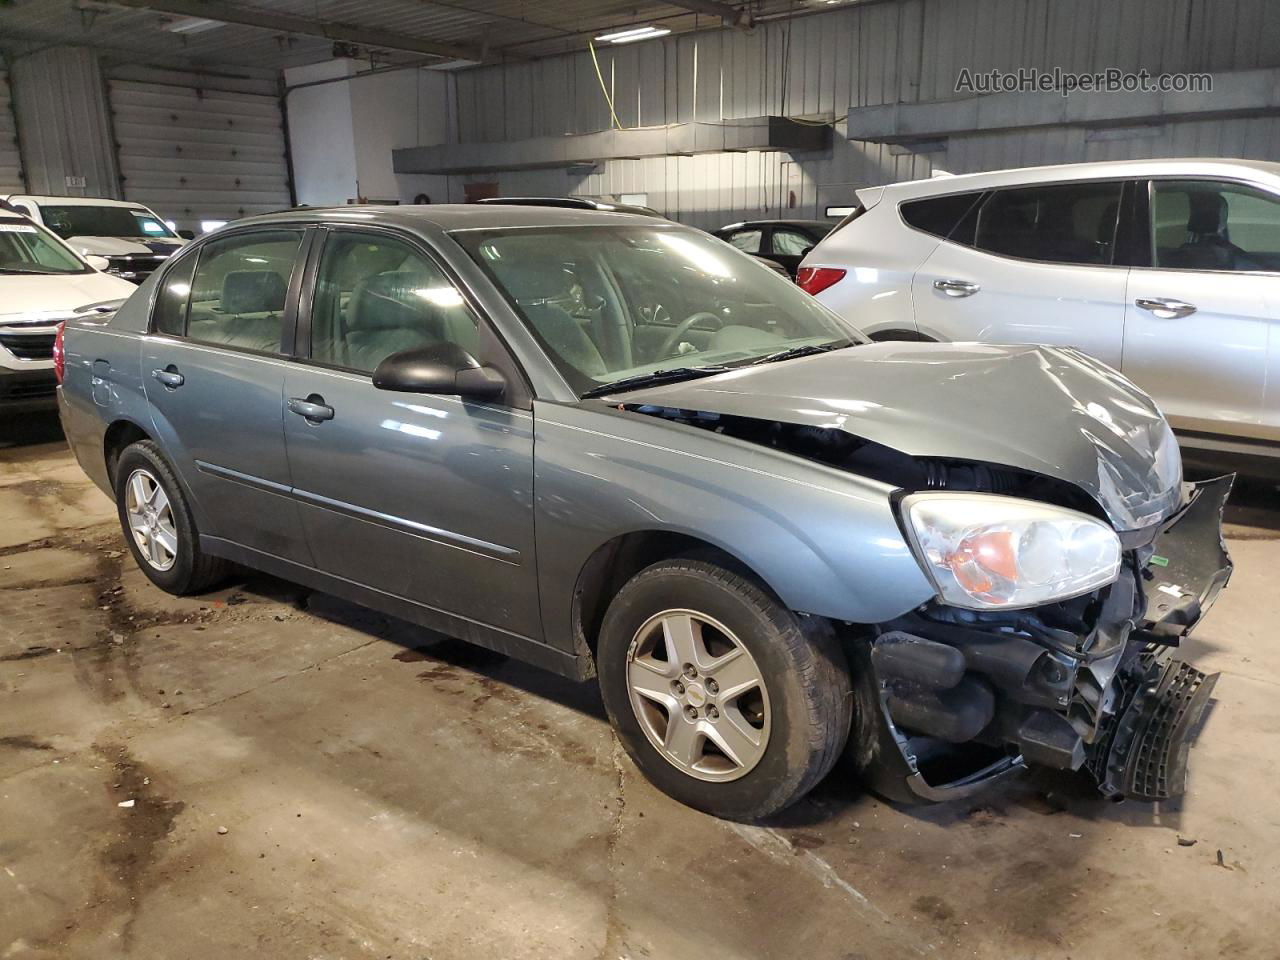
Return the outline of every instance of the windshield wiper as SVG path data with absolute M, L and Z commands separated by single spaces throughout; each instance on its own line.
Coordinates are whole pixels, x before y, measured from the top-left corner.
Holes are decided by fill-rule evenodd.
M 763 356 L 752 361 L 747 365 L 755 365 L 780 361 L 827 352 L 837 348 L 836 344 L 815 345 L 809 344 L 790 348 Z
M 39 275 L 62 275 L 65 271 L 27 269 L 16 267 L 0 267 L 0 274 Z
M 679 367 L 656 370 L 649 373 L 628 377 L 592 388 L 581 395 L 583 399 L 601 396 L 617 392 L 729 372 L 732 368 L 721 365 L 706 365 L 694 367 Z

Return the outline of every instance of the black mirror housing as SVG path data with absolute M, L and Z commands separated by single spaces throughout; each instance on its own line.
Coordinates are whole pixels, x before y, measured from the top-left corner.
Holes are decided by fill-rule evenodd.
M 453 343 L 438 343 L 393 354 L 380 362 L 373 374 L 373 385 L 378 389 L 398 392 L 455 395 L 478 400 L 495 400 L 505 392 L 507 382 L 498 371 L 481 365 L 470 353 Z

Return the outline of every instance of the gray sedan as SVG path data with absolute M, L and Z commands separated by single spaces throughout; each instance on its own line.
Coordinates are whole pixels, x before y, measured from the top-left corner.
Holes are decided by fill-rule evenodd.
M 113 317 L 69 321 L 56 344 L 63 426 L 82 467 L 116 501 L 128 544 L 142 570 L 161 589 L 184 594 L 209 588 L 236 562 L 327 591 L 577 679 L 596 677 L 618 737 L 646 777 L 678 800 L 729 819 L 759 819 L 801 798 L 846 751 L 871 787 L 893 798 L 943 801 L 1032 764 L 1088 771 L 1106 795 L 1161 799 L 1183 791 L 1188 738 L 1215 679 L 1167 654 L 1200 618 L 1231 572 L 1218 529 L 1229 480 L 1184 485 L 1176 441 L 1150 399 L 1112 370 L 1070 349 L 867 342 L 855 328 L 758 263 L 711 236 L 648 217 L 550 208 L 435 206 L 291 211 L 239 222 L 188 246 L 145 283 Z

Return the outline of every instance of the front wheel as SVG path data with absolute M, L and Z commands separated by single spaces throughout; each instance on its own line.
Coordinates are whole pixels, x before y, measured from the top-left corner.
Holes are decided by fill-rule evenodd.
M 852 703 L 849 667 L 829 625 L 821 619 L 795 616 L 752 579 L 708 562 L 671 559 L 644 569 L 624 585 L 612 602 L 602 623 L 597 656 L 603 700 L 623 747 L 650 781 L 675 799 L 716 816 L 737 820 L 755 820 L 779 811 L 802 797 L 829 771 L 843 749 L 850 727 Z
M 129 445 L 121 454 L 116 466 L 115 485 L 118 513 L 125 539 L 136 562 L 149 579 L 163 590 L 176 595 L 195 593 L 207 589 L 226 576 L 229 568 L 226 561 L 205 554 L 199 547 L 198 533 L 183 491 L 172 469 L 157 446 L 148 440 Z

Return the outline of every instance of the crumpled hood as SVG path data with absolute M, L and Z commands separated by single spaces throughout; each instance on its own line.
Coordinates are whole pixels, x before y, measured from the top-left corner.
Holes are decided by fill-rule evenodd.
M 111 256 L 156 254 L 166 256 L 175 252 L 183 246 L 185 241 L 178 239 L 141 239 L 88 236 L 74 236 L 65 241 L 83 255 Z
M 1152 400 L 1117 372 L 1075 350 L 1055 347 L 891 342 L 868 344 L 805 358 L 743 368 L 722 375 L 622 393 L 616 399 L 627 404 L 649 404 L 838 429 L 916 457 L 978 461 L 1021 469 L 1073 483 L 1095 497 L 1118 530 L 1144 529 L 1173 512 L 1181 499 L 1181 461 L 1172 432 Z

